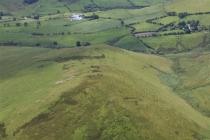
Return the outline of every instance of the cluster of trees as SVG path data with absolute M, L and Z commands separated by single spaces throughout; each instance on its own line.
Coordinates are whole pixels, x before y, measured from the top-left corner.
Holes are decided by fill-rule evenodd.
M 93 12 L 99 10 L 99 8 L 96 4 L 92 3 L 90 4 L 88 4 L 84 6 L 85 13 L 86 12 Z
M 184 17 L 191 15 L 195 15 L 193 14 L 188 13 L 186 12 L 178 13 L 178 14 L 175 12 L 167 12 L 167 15 L 170 16 L 177 16 L 181 19 L 186 18 Z
M 12 15 L 10 13 L 6 12 L 0 11 L 0 16 L 7 16 Z
M 23 2 L 27 4 L 32 4 L 36 2 L 38 2 L 38 0 L 24 0 Z
M 189 13 L 185 12 L 181 13 L 179 13 L 178 16 L 181 20 L 182 19 L 186 17 L 187 16 L 189 16 Z
M 2 11 L 0 11 L 0 16 L 4 16 L 4 12 Z
M 9 23 L 5 23 L 4 26 L 5 27 L 10 27 L 10 24 Z
M 177 16 L 181 19 L 185 18 L 187 16 L 195 15 L 199 15 L 210 14 L 210 12 L 204 12 L 190 13 L 184 12 L 176 14 L 178 13 L 175 12 L 168 12 L 167 15 L 170 16 Z
M 37 36 L 44 36 L 44 33 L 41 33 L 33 32 L 32 35 Z
M 84 42 L 78 41 L 76 43 L 76 47 L 87 46 L 92 45 L 88 42 Z
M 24 24 L 20 23 L 19 23 L 14 24 L 18 27 L 22 26 L 22 24 L 25 28 L 26 26 L 27 28 L 28 24 L 27 22 L 22 23 Z M 3 27 L 9 27 L 11 25 L 8 23 L 3 25 L 5 26 Z
M 15 24 L 18 28 L 19 27 L 23 25 L 25 27 L 29 26 L 28 25 L 28 22 L 24 22 L 23 24 L 21 23 L 17 23 Z M 39 28 L 41 26 L 41 22 L 39 21 L 37 21 L 36 27 Z M 9 27 L 11 25 L 9 24 L 5 24 L 4 27 Z
M 200 26 L 200 22 L 197 20 L 192 20 L 190 21 L 186 21 L 188 22 L 183 21 L 178 24 L 179 29 L 183 29 L 186 33 L 190 33 L 193 32 L 198 31 L 199 28 L 198 27 Z
M 40 16 L 39 15 L 35 15 L 33 17 L 35 20 L 39 20 Z
M 0 13 L 0 20 L 3 18 L 1 17 L 5 15 L 4 14 L 1 10 Z
M 28 26 L 28 22 L 24 22 L 23 24 L 21 23 L 16 23 L 15 25 L 18 27 L 22 26 L 22 24 L 25 28 L 26 27 Z M 39 20 L 37 23 L 37 29 L 41 24 L 41 22 Z M 9 24 L 4 24 L 4 27 L 9 27 L 11 25 Z
M 51 34 L 49 33 L 43 34 L 45 33 L 32 32 L 31 35 L 38 36 L 42 36 L 47 35 L 45 36 L 49 36 L 53 35 L 51 36 L 63 35 L 68 34 L 66 35 L 70 35 L 73 33 L 69 32 L 55 32 Z
M 196 13 L 192 14 L 194 15 L 199 15 L 210 14 L 210 12 L 198 12 Z
M 76 42 L 75 46 L 78 47 L 87 46 L 91 45 L 91 43 L 87 42 L 76 41 Z M 56 48 L 62 47 L 60 46 L 59 45 L 57 41 L 54 41 L 53 44 L 54 45 L 51 47 Z M 40 44 L 39 45 L 40 47 Z M 36 46 L 37 46 L 37 45 L 36 44 Z
M 4 11 L 0 11 L 0 20 L 1 20 L 3 16 L 7 16 L 11 15 L 11 14 L 3 12 Z
M 187 16 L 195 15 L 199 15 L 210 14 L 210 12 L 204 12 L 190 13 L 184 12 L 180 13 L 172 12 L 167 12 L 167 16 L 177 16 L 181 19 L 185 18 Z
M 88 16 L 83 17 L 91 20 L 99 19 L 99 16 L 94 13 L 93 14 L 89 16 Z
M 27 18 L 31 18 L 37 20 L 41 19 L 40 18 L 40 15 L 38 14 L 33 14 L 35 15 L 27 16 L 26 17 Z M 16 17 L 13 17 L 13 20 L 16 20 Z M 24 17 L 26 16 L 22 16 L 22 18 L 26 18 Z
M 36 20 L 39 20 L 40 16 L 41 15 L 34 15 L 32 16 L 28 16 L 25 18 L 32 18 Z M 3 16 L 5 16 L 5 14 L 2 14 L 0 11 L 0 18 Z M 17 18 L 15 17 L 12 18 L 13 21 L 17 21 Z M 24 17 L 22 16 L 22 19 L 26 17 Z
M 165 25 L 161 27 L 156 31 L 160 32 L 161 30 L 161 32 L 169 30 L 173 30 L 178 29 L 184 30 L 184 33 L 189 33 L 193 32 L 198 31 L 200 26 L 200 22 L 197 20 L 190 20 L 192 21 L 189 21 L 185 22 L 187 21 L 182 21 L 177 24 L 173 23 L 174 22 Z M 174 35 L 178 33 L 171 33 L 169 34 L 174 34 Z M 178 34 L 180 34 L 179 32 Z
M 190 14 L 186 12 L 180 13 L 176 14 L 178 13 L 171 11 L 173 12 L 167 12 L 167 16 L 178 16 L 179 18 L 183 18 L 189 15 L 190 15 Z
M 65 35 L 66 33 L 64 32 L 57 32 L 55 33 L 51 34 L 53 35 Z M 70 32 L 67 33 L 67 34 L 70 34 Z
M 17 28 L 18 27 L 21 26 L 21 23 L 16 23 Z
M 177 16 L 177 13 L 175 12 L 167 12 L 167 15 L 170 16 Z

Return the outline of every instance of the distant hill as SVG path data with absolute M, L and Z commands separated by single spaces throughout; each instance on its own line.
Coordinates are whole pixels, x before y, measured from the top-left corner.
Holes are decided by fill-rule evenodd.
M 28 4 L 32 4 L 36 2 L 38 2 L 38 0 L 24 0 L 24 3 Z
M 28 11 L 29 9 L 36 13 L 36 12 L 44 10 L 48 9 L 48 13 L 54 9 L 61 10 L 62 12 L 62 9 L 74 11 L 88 11 L 103 10 L 115 8 L 139 8 L 152 5 L 154 4 L 158 4 L 162 3 L 162 0 L 108 0 L 110 1 L 104 0 L 38 0 L 10 0 L 6 1 L 4 0 L 0 0 L 0 10 L 5 10 L 14 14 L 17 14 L 14 12 L 23 11 Z M 164 0 L 164 2 L 171 1 L 169 0 Z M 28 12 L 31 13 L 31 12 L 32 11 Z

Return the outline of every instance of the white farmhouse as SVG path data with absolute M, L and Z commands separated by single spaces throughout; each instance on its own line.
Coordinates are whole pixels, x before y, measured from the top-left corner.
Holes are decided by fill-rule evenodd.
M 72 21 L 77 20 L 82 20 L 83 19 L 83 15 L 81 14 L 72 14 L 70 18 Z

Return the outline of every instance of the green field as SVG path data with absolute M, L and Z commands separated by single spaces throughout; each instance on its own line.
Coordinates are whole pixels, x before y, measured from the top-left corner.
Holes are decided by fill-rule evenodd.
M 161 26 L 153 24 L 152 24 L 145 22 L 141 22 L 143 23 L 134 24 L 133 27 L 135 28 L 135 32 L 142 32 L 151 31 L 155 31 L 161 27 Z
M 146 38 L 142 39 L 143 41 L 151 47 L 157 50 L 159 51 L 157 52 L 163 52 L 161 53 L 168 52 L 166 53 L 175 52 L 185 52 L 190 50 L 194 50 L 204 48 L 208 49 L 209 47 L 209 33 L 193 33 L 195 34 L 179 35 L 181 36 L 176 35 L 164 36 L 154 37 Z
M 42 0 L 29 4 L 21 0 L 0 0 L 0 140 L 210 140 L 210 97 L 209 93 L 210 87 L 210 19 L 210 0 L 204 0 L 82 0 Z M 74 19 L 75 15 L 81 15 L 81 19 Z

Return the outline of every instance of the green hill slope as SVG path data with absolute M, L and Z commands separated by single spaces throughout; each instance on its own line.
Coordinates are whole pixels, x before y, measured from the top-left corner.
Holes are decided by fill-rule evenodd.
M 118 140 L 137 140 L 141 139 L 154 140 L 187 140 L 210 139 L 209 135 L 210 119 L 191 107 L 187 102 L 175 94 L 159 77 L 161 73 L 173 73 L 171 61 L 163 57 L 135 53 L 107 46 L 101 45 L 96 47 L 52 50 L 51 49 L 15 48 L 1 47 L 0 63 L 1 67 L 0 72 L 1 76 L 0 83 L 1 96 L 0 101 L 0 114 L 1 126 L 0 133 L 4 140 L 10 140 L 14 139 L 19 140 L 70 140 L 105 140 L 109 139 Z
M 206 12 L 210 11 L 209 7 L 210 5 L 210 1 L 208 0 L 198 0 L 200 1 L 196 0 L 174 0 L 176 1 L 172 1 L 167 7 L 166 5 L 166 9 L 169 11 L 184 12 L 189 12 L 193 13 L 198 12 Z

